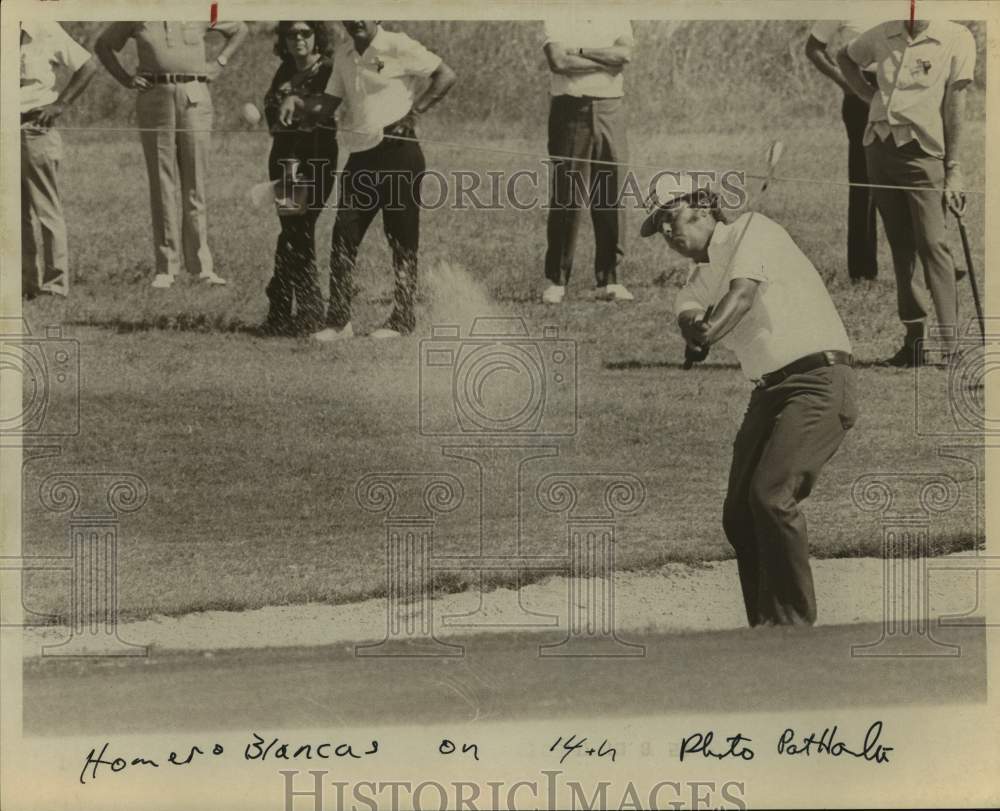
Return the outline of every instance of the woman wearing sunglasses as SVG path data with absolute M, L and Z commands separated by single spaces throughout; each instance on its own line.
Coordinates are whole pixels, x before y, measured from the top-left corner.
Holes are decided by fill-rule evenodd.
M 268 161 L 269 179 L 279 182 L 278 193 L 287 203 L 278 207 L 281 230 L 276 247 L 274 273 L 266 291 L 270 304 L 269 313 L 260 331 L 269 335 L 308 335 L 323 326 L 324 306 L 316 270 L 315 225 L 333 188 L 337 162 L 336 125 L 333 118 L 305 121 L 299 118 L 283 126 L 278 115 L 283 100 L 289 95 L 310 96 L 324 92 L 332 71 L 332 36 L 325 23 L 316 21 L 282 21 L 277 25 L 274 51 L 281 61 L 265 97 L 264 111 L 273 139 Z

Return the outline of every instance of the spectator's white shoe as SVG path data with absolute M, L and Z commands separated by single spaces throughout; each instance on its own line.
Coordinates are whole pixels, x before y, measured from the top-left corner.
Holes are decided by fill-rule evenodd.
M 542 295 L 542 302 L 546 304 L 557 305 L 562 303 L 565 295 L 565 286 L 550 284 L 545 290 Z
M 319 342 L 326 343 L 353 338 L 354 336 L 352 325 L 349 323 L 339 330 L 332 327 L 326 328 L 312 335 L 312 339 Z
M 597 288 L 595 292 L 595 298 L 599 300 L 608 301 L 634 301 L 634 296 L 622 284 L 610 284 L 606 286 Z
M 212 271 L 203 271 L 198 275 L 198 280 L 203 283 L 212 286 L 222 286 L 227 284 L 227 280 L 219 276 Z
M 371 332 L 369 337 L 376 339 L 389 339 L 402 337 L 402 333 L 400 331 L 386 327 L 381 327 Z
M 151 286 L 158 289 L 165 289 L 169 288 L 173 285 L 175 277 L 172 273 L 157 273 L 154 277 Z

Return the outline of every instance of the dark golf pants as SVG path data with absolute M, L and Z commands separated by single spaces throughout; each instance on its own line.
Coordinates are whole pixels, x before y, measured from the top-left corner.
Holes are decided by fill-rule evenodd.
M 338 210 L 332 237 L 330 293 L 326 324 L 339 329 L 350 322 L 354 272 L 358 250 L 368 228 L 378 212 L 382 211 L 384 231 L 392 253 L 395 278 L 394 309 L 385 326 L 404 332 L 411 332 L 415 325 L 414 301 L 417 283 L 417 259 L 419 243 L 420 183 L 425 167 L 424 156 L 418 142 L 386 139 L 372 149 L 351 154 L 344 169 Z
M 955 265 L 947 240 L 945 213 L 942 206 L 944 179 L 943 161 L 924 152 L 915 140 L 898 147 L 891 137 L 884 142 L 876 138 L 867 148 L 868 170 L 872 183 L 919 188 L 915 190 L 874 189 L 875 197 L 892 254 L 896 279 L 898 314 L 907 330 L 908 342 L 923 337 L 931 305 L 928 301 L 928 289 L 941 333 L 942 349 L 947 350 L 954 346 L 958 319 Z
M 800 505 L 811 491 L 824 464 L 834 455 L 857 416 L 854 373 L 851 368 L 839 364 L 792 376 L 772 387 L 755 389 L 733 447 L 733 456 L 723 518 L 725 533 L 736 554 L 742 591 L 749 624 L 813 624 L 817 611 L 809 557 L 806 521 Z
M 874 279 L 877 274 L 877 236 L 876 211 L 872 190 L 863 185 L 858 186 L 852 185 L 849 190 L 847 239 L 848 245 L 847 261 L 849 277 L 853 279 Z M 845 94 L 842 105 L 842 118 L 847 132 L 849 144 L 848 159 L 848 177 L 851 184 L 869 184 L 865 150 L 863 140 L 869 113 L 869 105 L 855 94 Z
M 548 126 L 548 151 L 554 161 L 547 228 L 546 277 L 553 284 L 566 285 L 571 275 L 576 243 L 583 209 L 589 205 L 595 236 L 595 274 L 597 287 L 617 283 L 617 267 L 624 254 L 625 215 L 620 200 L 626 170 L 624 166 L 589 162 L 594 161 L 612 161 L 620 165 L 628 160 L 623 100 L 619 98 L 583 98 L 561 95 L 552 98 Z

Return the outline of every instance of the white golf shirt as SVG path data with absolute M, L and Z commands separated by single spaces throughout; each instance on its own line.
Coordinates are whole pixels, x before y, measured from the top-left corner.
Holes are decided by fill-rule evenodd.
M 846 20 L 817 20 L 810 31 L 811 36 L 826 46 L 826 50 L 830 57 L 835 60 L 839 50 L 852 42 L 863 32 L 885 21 L 881 18 L 859 19 Z M 874 65 L 864 66 L 864 70 L 873 69 Z
M 380 26 L 363 54 L 358 53 L 352 40 L 343 43 L 335 50 L 333 70 L 326 90 L 327 94 L 344 99 L 339 112 L 338 140 L 342 149 L 356 153 L 375 147 L 382 141 L 384 128 L 405 116 L 412 108 L 420 84 L 440 66 L 442 59 L 406 34 L 386 31 Z
M 22 37 L 20 48 L 20 112 L 24 113 L 54 102 L 58 99 L 56 67 L 62 66 L 74 73 L 91 58 L 91 54 L 79 44 L 56 21 L 24 20 L 21 25 Z
M 543 46 L 553 42 L 570 49 L 585 48 L 605 48 L 620 44 L 633 45 L 634 41 L 630 21 L 619 17 L 588 20 L 573 18 L 571 9 L 567 9 L 562 17 L 545 21 Z M 603 70 L 591 73 L 572 75 L 551 74 L 551 95 L 587 96 L 603 98 L 618 98 L 624 96 L 624 71 L 613 73 Z
M 695 266 L 675 300 L 675 312 L 706 309 L 717 304 L 728 290 L 732 279 L 745 278 L 759 282 L 754 303 L 738 324 L 720 342 L 735 353 L 746 378 L 755 380 L 804 356 L 826 350 L 851 351 L 851 345 L 842 322 L 818 272 L 782 227 L 765 216 L 755 212 L 743 215 L 731 224 L 717 223 L 708 248 L 709 262 Z
M 969 29 L 952 21 L 934 20 L 910 41 L 906 28 L 907 22 L 897 20 L 884 23 L 866 31 L 850 43 L 846 53 L 858 64 L 876 63 L 878 74 L 878 89 L 871 102 L 868 125 L 863 142 L 867 146 L 877 137 L 884 142 L 891 134 L 897 147 L 915 139 L 923 151 L 934 157 L 944 158 L 945 150 L 942 105 L 945 94 L 952 85 L 964 86 L 973 80 L 976 57 L 975 39 Z

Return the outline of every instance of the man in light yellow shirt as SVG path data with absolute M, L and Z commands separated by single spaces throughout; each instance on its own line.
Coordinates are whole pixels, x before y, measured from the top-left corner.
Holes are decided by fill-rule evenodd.
M 871 103 L 864 140 L 870 180 L 876 185 L 915 187 L 919 190 L 878 188 L 873 191 L 892 251 L 897 287 L 899 317 L 907 330 L 903 346 L 887 363 L 894 366 L 913 366 L 921 363 L 916 343 L 924 337 L 930 307 L 927 294 L 929 289 L 946 354 L 955 348 L 957 337 L 957 288 L 954 262 L 948 245 L 945 224 L 946 202 L 956 202 L 963 186 L 960 158 L 966 87 L 972 82 L 976 56 L 974 38 L 968 29 L 951 21 L 915 20 L 912 25 L 904 21 L 889 21 L 866 31 L 839 52 L 838 61 L 845 78 L 857 94 Z M 862 78 L 861 67 L 876 65 L 878 86 L 875 90 Z M 924 268 L 921 274 L 917 269 L 917 257 Z

